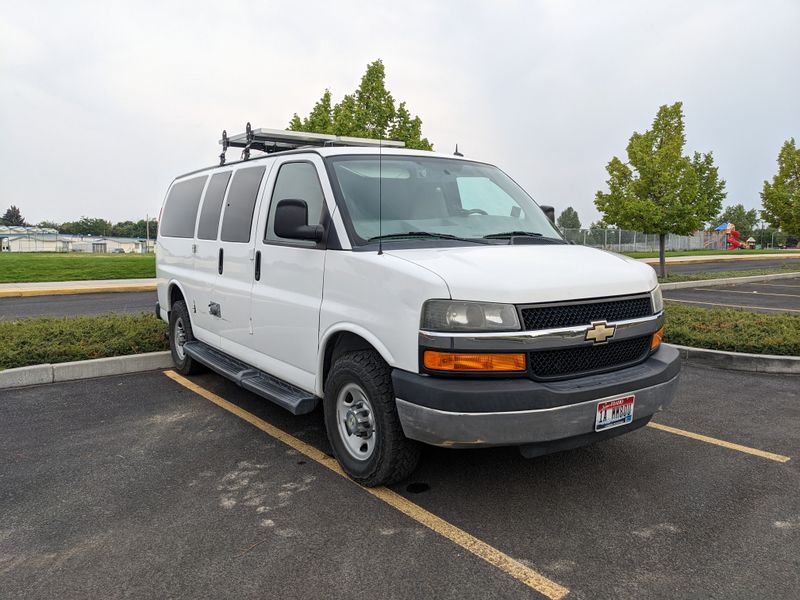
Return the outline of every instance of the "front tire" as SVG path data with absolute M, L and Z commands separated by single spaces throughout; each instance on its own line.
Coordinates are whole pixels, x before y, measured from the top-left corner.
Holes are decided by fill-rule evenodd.
M 190 357 L 185 351 L 183 347 L 187 342 L 194 340 L 189 312 L 184 301 L 179 300 L 172 305 L 169 317 L 170 349 L 175 366 L 175 370 L 184 375 L 189 375 L 198 373 L 203 371 L 204 367 L 199 363 Z
M 389 367 L 376 351 L 366 350 L 344 354 L 336 360 L 326 381 L 324 409 L 327 434 L 337 459 L 342 468 L 353 480 L 367 487 L 390 484 L 406 478 L 415 470 L 420 458 L 420 445 L 404 436 L 397 412 Z

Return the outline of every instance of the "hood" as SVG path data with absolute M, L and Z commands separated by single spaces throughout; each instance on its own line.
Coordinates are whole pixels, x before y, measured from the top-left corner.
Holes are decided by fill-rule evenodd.
M 439 275 L 448 284 L 452 299 L 502 302 L 519 304 L 584 299 L 648 292 L 657 285 L 656 273 L 650 266 L 621 255 L 577 245 L 521 245 L 482 245 L 455 247 L 384 250 L 388 254 L 414 263 Z

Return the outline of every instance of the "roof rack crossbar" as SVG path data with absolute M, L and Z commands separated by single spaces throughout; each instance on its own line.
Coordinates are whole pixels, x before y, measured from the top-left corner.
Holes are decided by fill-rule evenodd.
M 242 158 L 246 160 L 250 159 L 250 149 L 257 150 L 266 153 L 272 153 L 306 147 L 323 147 L 344 146 L 401 148 L 405 146 L 404 142 L 392 140 L 383 140 L 292 131 L 260 128 L 254 130 L 248 121 L 244 133 L 228 136 L 225 129 L 219 142 L 222 146 L 222 152 L 219 157 L 221 166 L 225 164 L 225 154 L 228 147 L 242 148 Z

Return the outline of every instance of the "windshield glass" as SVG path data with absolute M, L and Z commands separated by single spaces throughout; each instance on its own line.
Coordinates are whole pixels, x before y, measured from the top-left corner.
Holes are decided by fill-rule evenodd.
M 335 156 L 330 159 L 354 231 L 358 238 L 354 242 L 360 245 L 380 235 L 388 236 L 418 232 L 476 239 L 513 232 L 517 235 L 530 235 L 563 239 L 535 202 L 512 180 L 496 167 L 467 161 L 434 157 L 405 157 L 384 155 L 380 164 L 378 155 L 366 156 Z M 382 204 L 379 208 L 379 191 Z

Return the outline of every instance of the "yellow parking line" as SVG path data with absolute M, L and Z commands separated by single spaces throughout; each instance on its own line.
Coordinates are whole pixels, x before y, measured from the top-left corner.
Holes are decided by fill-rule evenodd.
M 648 427 L 700 441 L 734 450 L 778 462 L 784 463 L 789 461 L 790 457 L 768 452 L 726 441 L 688 431 L 675 428 L 651 421 L 648 425 Z
M 361 487 L 365 491 L 502 571 L 530 588 L 552 600 L 559 600 L 569 594 L 569 589 L 549 579 L 497 549 L 428 511 L 386 487 L 366 488 Z M 239 417 L 302 454 L 350 481 L 341 469 L 335 459 L 304 442 L 187 379 L 172 370 L 165 371 L 165 375 L 181 385 L 229 412 Z

